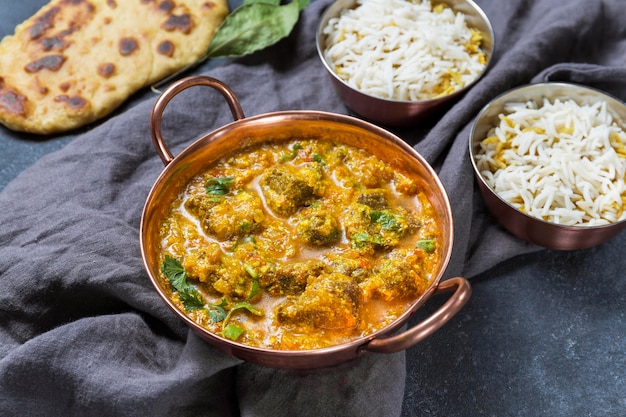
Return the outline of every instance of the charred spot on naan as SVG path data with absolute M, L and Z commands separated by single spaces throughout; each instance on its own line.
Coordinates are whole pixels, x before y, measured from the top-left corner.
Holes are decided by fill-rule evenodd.
M 25 116 L 27 113 L 26 109 L 27 99 L 24 95 L 20 93 L 15 89 L 7 87 L 4 82 L 2 78 L 0 78 L 0 107 L 2 107 L 8 112 L 15 115 L 20 116 Z

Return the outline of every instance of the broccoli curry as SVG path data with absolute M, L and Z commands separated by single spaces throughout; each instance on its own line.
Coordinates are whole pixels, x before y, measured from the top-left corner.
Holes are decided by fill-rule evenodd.
M 161 278 L 171 300 L 194 321 L 217 335 L 251 346 L 283 350 L 315 349 L 347 342 L 373 333 L 398 318 L 429 285 L 440 259 L 441 234 L 432 207 L 413 179 L 363 150 L 331 141 L 309 140 L 293 140 L 286 142 L 269 142 L 232 153 L 193 178 L 173 204 L 161 227 Z

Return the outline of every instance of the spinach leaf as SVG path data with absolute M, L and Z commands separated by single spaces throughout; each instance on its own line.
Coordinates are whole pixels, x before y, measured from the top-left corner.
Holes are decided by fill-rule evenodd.
M 229 14 L 216 32 L 203 59 L 222 57 L 232 57 L 243 56 L 265 48 L 288 36 L 297 22 L 300 12 L 309 4 L 309 0 L 293 0 L 288 4 L 280 5 L 278 0 L 247 0 L 239 7 Z

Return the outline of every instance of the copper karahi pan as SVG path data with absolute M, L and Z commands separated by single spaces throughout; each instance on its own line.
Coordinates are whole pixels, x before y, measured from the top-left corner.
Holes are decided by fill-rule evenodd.
M 459 277 L 442 280 L 451 255 L 453 243 L 453 219 L 448 197 L 437 175 L 427 162 L 412 148 L 399 138 L 383 129 L 364 121 L 349 116 L 315 111 L 285 111 L 268 113 L 245 118 L 238 100 L 230 89 L 219 80 L 202 76 L 193 76 L 174 83 L 161 95 L 155 104 L 150 121 L 153 142 L 165 166 L 149 193 L 143 212 L 140 231 L 140 240 L 143 262 L 152 283 L 162 299 L 174 313 L 207 342 L 221 350 L 249 362 L 272 367 L 296 369 L 307 369 L 334 366 L 372 352 L 389 353 L 401 351 L 425 339 L 446 323 L 465 305 L 471 294 L 471 287 L 467 279 Z M 313 350 L 280 350 L 252 347 L 215 335 L 194 322 L 172 303 L 164 290 L 159 266 L 159 226 L 171 203 L 191 178 L 231 151 L 266 141 L 270 137 L 274 140 L 288 140 L 295 137 L 330 137 L 345 137 L 344 144 L 363 148 L 400 169 L 419 179 L 438 215 L 443 232 L 442 256 L 428 289 L 412 303 L 407 311 L 386 327 L 372 334 L 344 344 Z M 162 135 L 161 125 L 163 113 L 170 100 L 184 90 L 193 86 L 209 86 L 221 92 L 230 107 L 234 121 L 199 138 L 174 158 Z M 400 330 L 412 314 L 434 295 L 451 292 L 449 299 L 427 318 L 406 330 Z

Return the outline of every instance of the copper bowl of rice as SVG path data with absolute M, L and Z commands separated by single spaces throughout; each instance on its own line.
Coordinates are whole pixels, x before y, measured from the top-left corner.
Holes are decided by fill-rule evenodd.
M 349 109 L 364 119 L 387 126 L 409 126 L 420 122 L 471 88 L 487 71 L 494 47 L 494 34 L 490 21 L 481 9 L 471 0 L 440 0 L 411 2 L 404 0 L 337 0 L 327 8 L 321 18 L 316 38 L 318 54 L 337 93 Z
M 516 88 L 497 97 L 478 114 L 470 133 L 469 149 L 470 157 L 480 190 L 489 209 L 502 226 L 517 237 L 538 245 L 559 250 L 585 249 L 605 242 L 620 233 L 626 226 L 626 104 L 608 94 L 593 88 L 569 83 L 539 83 Z

